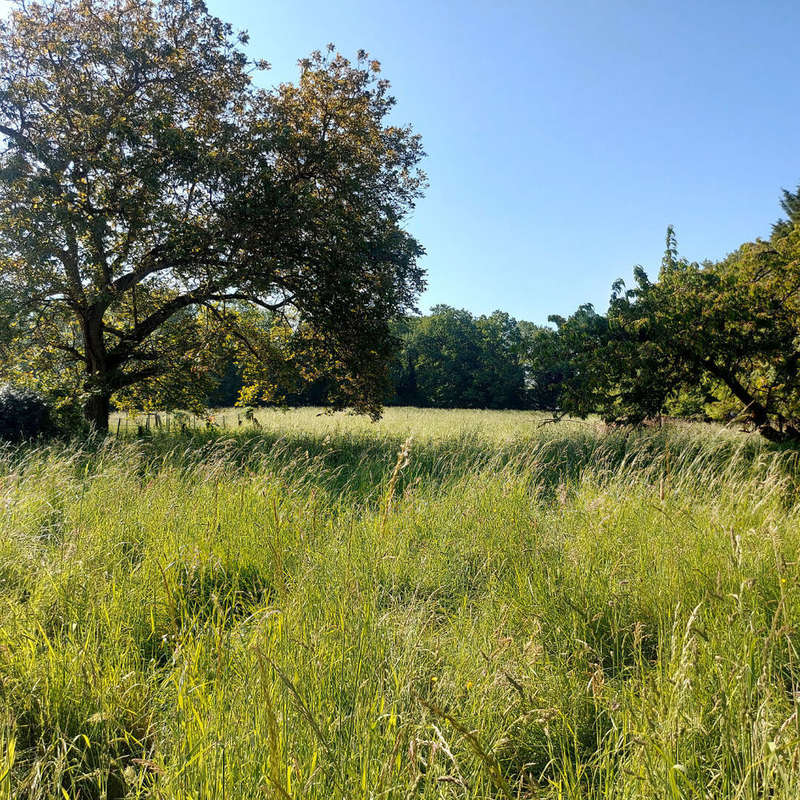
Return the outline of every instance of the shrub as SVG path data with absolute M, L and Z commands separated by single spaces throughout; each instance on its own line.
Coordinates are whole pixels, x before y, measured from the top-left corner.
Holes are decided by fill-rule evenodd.
M 15 442 L 37 437 L 52 430 L 50 405 L 42 396 L 32 390 L 26 388 L 5 384 L 0 387 L 0 440 Z
M 59 396 L 50 398 L 50 429 L 52 433 L 70 437 L 85 437 L 89 435 L 91 428 L 84 415 L 82 406 L 72 397 Z

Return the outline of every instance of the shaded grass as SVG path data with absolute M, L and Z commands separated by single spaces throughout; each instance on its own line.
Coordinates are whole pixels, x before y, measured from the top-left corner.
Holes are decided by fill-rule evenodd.
M 497 412 L 419 412 L 392 409 L 379 428 L 351 417 L 317 417 L 310 411 L 264 414 L 262 431 L 202 432 L 100 443 L 6 450 L 0 465 L 0 798 L 111 797 L 201 798 L 796 797 L 800 787 L 797 650 L 800 591 L 796 454 L 719 428 L 683 426 L 632 433 L 576 423 L 541 427 L 533 414 Z M 412 433 L 408 465 L 396 453 Z

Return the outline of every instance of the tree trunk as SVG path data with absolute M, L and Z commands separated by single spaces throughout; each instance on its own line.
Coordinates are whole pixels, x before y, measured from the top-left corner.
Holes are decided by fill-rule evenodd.
M 93 393 L 84 406 L 84 416 L 95 432 L 104 435 L 108 433 L 109 425 L 110 401 L 110 395 L 101 393 Z
M 85 388 L 89 397 L 84 406 L 84 416 L 94 431 L 103 435 L 108 433 L 108 419 L 110 408 L 110 400 L 108 360 L 102 329 L 102 309 L 92 305 L 87 311 L 86 315 L 82 320 L 82 328 L 86 358 L 87 376 Z
M 745 409 L 760 435 L 771 442 L 780 442 L 796 438 L 797 429 L 790 425 L 784 430 L 777 429 L 772 422 L 767 408 L 753 396 L 730 370 L 715 364 L 710 360 L 702 363 L 706 369 L 713 375 L 723 381 L 737 398 L 745 404 Z

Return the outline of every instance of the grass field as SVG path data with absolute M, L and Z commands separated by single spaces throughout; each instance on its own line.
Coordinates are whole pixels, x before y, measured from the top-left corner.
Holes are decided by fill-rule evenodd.
M 606 433 L 593 423 L 546 425 L 532 413 L 389 410 L 381 423 L 308 410 L 259 412 L 260 427 L 227 425 L 225 430 L 111 438 L 104 444 L 32 446 L 0 453 L 0 798 L 423 798 L 797 798 L 800 794 L 800 502 L 797 454 L 731 431 L 703 426 Z

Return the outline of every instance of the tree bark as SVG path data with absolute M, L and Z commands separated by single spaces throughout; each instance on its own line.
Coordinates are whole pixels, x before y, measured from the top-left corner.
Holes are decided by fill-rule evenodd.
M 82 321 L 82 325 L 87 368 L 86 387 L 88 398 L 84 406 L 84 417 L 96 433 L 104 434 L 108 433 L 108 421 L 111 393 L 108 380 L 109 375 L 108 360 L 102 329 L 102 310 L 92 307 Z
M 100 434 L 107 434 L 109 427 L 110 399 L 110 395 L 103 393 L 93 393 L 88 401 L 84 404 L 84 415 L 87 421 L 92 427 L 94 431 Z
M 754 397 L 736 377 L 732 371 L 709 360 L 703 362 L 703 366 L 713 375 L 723 381 L 737 398 L 746 405 L 750 418 L 760 435 L 771 442 L 781 442 L 798 438 L 799 431 L 792 425 L 788 425 L 782 430 L 777 429 L 770 419 L 768 409 Z

